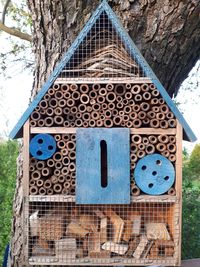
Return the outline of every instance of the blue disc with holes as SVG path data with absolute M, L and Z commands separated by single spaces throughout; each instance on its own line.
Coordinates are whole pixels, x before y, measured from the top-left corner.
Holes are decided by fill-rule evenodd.
M 32 138 L 30 142 L 30 152 L 33 157 L 40 160 L 44 160 L 48 159 L 55 153 L 56 149 L 56 142 L 54 138 L 51 135 L 47 134 L 38 134 Z
M 175 179 L 175 172 L 174 167 L 170 161 L 166 158 L 163 156 L 159 154 L 151 154 L 153 155 L 148 155 L 143 158 L 139 160 L 136 166 L 134 174 L 135 178 L 135 181 L 138 187 L 145 193 L 151 195 L 160 195 L 165 193 L 171 188 L 174 183 Z

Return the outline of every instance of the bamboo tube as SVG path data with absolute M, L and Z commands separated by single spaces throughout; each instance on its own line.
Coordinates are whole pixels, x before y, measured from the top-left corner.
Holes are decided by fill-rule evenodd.
M 149 125 L 150 123 L 150 119 L 146 117 L 147 118 L 144 118 L 142 122 L 143 122 L 144 125 Z
M 169 142 L 173 144 L 176 143 L 176 137 L 174 136 L 169 136 Z
M 96 125 L 96 121 L 92 119 L 90 119 L 89 123 L 89 127 L 95 127 Z
M 63 94 L 62 91 L 56 91 L 55 93 L 55 97 L 58 101 L 59 100 L 63 98 Z
M 138 144 L 138 149 L 141 150 L 145 150 L 145 145 L 143 143 L 139 143 L 141 144 Z
M 112 92 L 108 92 L 106 96 L 106 100 L 110 103 L 114 102 L 116 99 L 116 95 Z
M 92 87 L 93 90 L 97 91 L 101 88 L 100 84 L 93 84 Z
M 86 121 L 83 122 L 83 127 L 86 128 L 88 128 L 89 127 L 89 123 Z
M 53 195 L 54 193 L 52 188 L 48 188 L 50 189 L 47 189 L 47 195 Z
M 138 150 L 138 148 L 136 144 L 132 143 L 131 144 L 131 151 L 132 153 L 136 153 Z M 132 138 L 130 139 L 132 140 Z M 133 142 L 134 141 L 132 141 L 132 142 Z
M 62 161 L 62 156 L 61 152 L 57 152 L 53 155 L 53 159 L 56 163 L 58 161 Z
M 39 190 L 39 195 L 46 195 L 46 189 L 43 187 L 42 186 Z
M 159 135 L 158 138 L 159 142 L 164 143 L 165 144 L 169 142 L 169 137 L 166 135 Z
M 130 104 L 128 105 L 132 107 L 135 103 L 133 99 L 130 99 L 128 104 Z
M 36 127 L 37 123 L 36 121 L 30 120 L 30 126 L 32 127 Z
M 40 111 L 40 115 L 45 115 L 46 114 L 46 110 L 41 109 Z
M 136 102 L 141 102 L 142 100 L 142 95 L 138 94 L 134 96 L 135 103 Z
M 101 107 L 99 103 L 97 103 L 92 106 L 92 107 L 94 111 L 98 111 L 102 108 Z
M 61 140 L 61 135 L 58 134 L 54 136 L 54 137 L 57 142 Z
M 159 101 L 159 105 L 163 105 L 165 102 L 166 101 L 162 98 L 160 98 Z
M 144 92 L 143 95 L 143 99 L 147 101 L 151 99 L 152 95 L 151 97 L 151 93 L 147 92 Z
M 62 84 L 61 87 L 61 91 L 64 92 L 68 92 L 70 88 L 68 84 Z
M 61 171 L 62 175 L 66 176 L 69 172 L 68 169 L 68 167 L 63 167 Z
M 156 116 L 155 112 L 151 111 L 147 112 L 147 117 L 150 119 L 154 119 Z
M 52 184 L 50 179 L 47 179 L 44 183 L 44 188 L 47 189 L 51 188 L 52 186 Z
M 162 151 L 166 150 L 166 145 L 162 143 L 158 143 L 156 146 L 156 149 L 160 152 L 164 152 Z
M 47 109 L 48 107 L 48 102 L 49 98 L 48 100 L 41 100 L 39 104 L 39 107 L 42 109 Z M 48 94 L 47 93 L 47 95 L 48 95 Z M 50 96 L 49 97 L 50 99 Z
M 121 126 L 124 127 L 126 126 L 124 121 L 122 121 Z
M 154 105 L 158 105 L 159 101 L 157 98 L 152 98 L 151 100 L 151 104 Z
M 64 158 L 63 156 L 62 163 L 64 166 L 68 166 L 70 161 L 68 156 L 65 156 Z
M 133 127 L 133 123 L 130 121 L 128 121 L 125 123 L 126 127 L 131 128 Z
M 167 143 L 167 148 L 170 153 L 175 153 L 176 151 L 176 145 L 171 143 L 169 143 L 168 145 Z
M 36 111 L 34 111 L 31 115 L 31 119 L 35 121 L 38 121 L 41 117 L 40 113 Z
M 177 195 L 176 194 L 176 192 L 175 188 L 171 187 L 168 191 L 168 195 L 173 196 Z
M 124 115 L 124 111 L 122 110 L 119 111 L 119 116 L 123 117 Z
M 54 84 L 53 87 L 54 90 L 56 91 L 60 89 L 60 85 L 58 84 Z
M 65 100 L 67 101 L 67 105 L 68 107 L 72 107 L 76 104 L 75 103 L 74 99 L 70 99 L 72 98 Z M 88 99 L 89 99 L 89 98 L 88 97 Z
M 86 105 L 84 104 L 80 104 L 78 107 L 79 112 L 82 113 L 86 112 Z
M 117 116 L 119 113 L 120 112 L 116 109 L 115 109 L 113 110 L 112 111 L 112 116 Z
M 54 112 L 56 116 L 58 116 L 62 115 L 62 108 L 60 107 L 56 107 L 58 108 L 55 108 Z
M 35 186 L 36 185 L 36 181 L 32 179 L 30 179 L 29 184 L 31 186 Z
M 42 179 L 40 179 L 36 181 L 36 185 L 39 187 L 43 186 L 44 182 Z
M 52 97 L 49 101 L 49 106 L 53 108 L 56 108 L 58 106 L 58 102 L 57 99 L 53 98 Z
M 97 101 L 100 105 L 101 104 L 105 102 L 105 97 L 100 95 L 98 95 L 97 97 Z
M 167 120 L 163 120 L 159 122 L 160 126 L 160 128 L 165 129 L 167 129 L 169 125 Z
M 46 117 L 44 120 L 44 125 L 47 127 L 51 127 L 54 123 L 54 121 L 52 117 Z
M 142 142 L 144 145 L 148 145 L 149 143 L 149 139 L 146 137 L 142 137 Z
M 159 96 L 160 93 L 159 92 L 156 88 L 155 90 L 152 90 L 151 94 L 153 94 L 151 95 L 155 97 Z
M 134 85 L 131 89 L 131 93 L 135 95 L 139 94 L 141 90 L 140 86 L 138 85 Z
M 71 195 L 75 195 L 75 187 L 71 187 L 69 190 L 69 194 Z
M 51 97 L 52 96 L 55 94 L 55 90 L 52 88 L 51 87 L 48 91 L 48 93 Z
M 138 104 L 134 104 L 136 105 L 132 106 L 132 110 L 135 112 L 139 112 L 140 110 L 140 106 Z
M 107 90 L 104 88 L 100 88 L 99 93 L 99 95 L 105 96 L 107 94 Z
M 95 99 L 91 99 L 90 101 L 90 105 L 94 105 L 96 102 L 96 100 Z
M 146 154 L 153 154 L 155 151 L 155 146 L 152 144 L 148 144 L 145 149 Z
M 37 122 L 39 127 L 44 127 L 44 123 L 45 124 L 43 119 L 39 119 L 41 120 L 37 120 L 39 121 Z
M 104 123 L 104 126 L 108 128 L 112 127 L 113 125 L 113 121 L 111 119 L 107 118 L 106 118 L 103 123 Z
M 129 100 L 132 99 L 133 96 L 131 92 L 126 92 L 125 95 L 125 99 Z
M 145 155 L 146 154 L 145 151 L 137 151 L 137 157 L 139 158 L 143 158 Z
M 64 99 L 62 99 L 58 101 L 58 106 L 62 108 L 66 106 L 67 105 L 67 101 Z
M 76 183 L 75 179 L 71 179 L 71 182 L 70 183 L 72 187 L 75 187 Z
M 66 176 L 66 181 L 69 181 L 67 182 L 71 181 L 72 177 L 71 176 L 72 172 L 71 174 Z
M 69 152 L 70 151 L 74 151 L 76 146 L 75 147 L 75 142 L 73 141 L 68 141 L 66 145 L 66 146 Z
M 138 118 L 141 120 L 144 120 L 146 116 L 146 112 L 142 111 L 141 110 L 138 114 Z
M 78 85 L 76 84 L 71 84 L 70 87 L 71 91 L 75 91 L 78 90 Z
M 42 176 L 48 176 L 50 173 L 50 169 L 48 167 L 44 167 L 46 168 L 43 168 L 41 172 L 42 174 Z
M 131 152 L 130 160 L 131 158 L 131 163 L 137 162 L 138 158 L 135 153 L 133 155 Z
M 84 124 L 83 123 L 82 119 L 76 119 L 75 121 L 75 125 L 76 127 L 80 127 Z
M 158 128 L 159 126 L 159 120 L 155 119 L 151 119 L 150 122 L 150 126 L 153 128 Z
M 83 94 L 80 96 L 80 100 L 82 104 L 88 104 L 90 100 L 88 95 L 87 94 Z
M 132 135 L 131 139 L 134 144 L 140 144 L 142 141 L 142 137 L 139 135 Z
M 30 164 L 34 166 L 36 166 L 37 162 L 37 160 L 36 159 L 32 157 L 31 159 L 30 157 Z
M 108 84 L 107 83 L 106 88 L 108 91 L 112 91 L 114 89 L 114 85 L 112 84 Z
M 135 169 L 136 165 L 137 164 L 132 162 L 131 165 L 131 171 L 133 171 Z
M 124 106 L 128 105 L 129 101 L 130 100 L 124 99 L 123 100 L 123 105 L 126 105 Z
M 65 148 L 65 142 L 62 140 L 61 140 L 57 142 L 57 147 L 61 149 Z
M 132 196 L 139 196 L 140 194 L 140 190 L 136 185 L 132 185 L 131 188 L 131 192 Z
M 64 142 L 66 142 L 70 140 L 70 134 L 63 134 L 61 137 Z M 59 138 L 59 140 L 60 140 L 60 139 Z
M 149 138 L 148 138 L 151 144 L 156 144 L 158 141 L 156 136 L 152 135 L 150 135 Z
M 169 111 L 169 109 L 167 105 L 165 104 L 164 104 L 160 106 L 160 110 L 162 113 L 167 114 Z
M 89 93 L 89 98 L 92 99 L 96 99 L 97 97 L 97 92 L 95 90 L 91 90 Z
M 158 106 L 153 106 L 152 109 L 153 112 L 158 113 L 160 110 Z
M 38 170 L 42 170 L 45 166 L 45 162 L 43 161 L 39 161 L 36 163 L 36 167 Z
M 133 127 L 136 128 L 140 128 L 142 124 L 141 120 L 137 118 L 138 119 L 133 120 Z
M 99 118 L 99 112 L 93 111 L 91 114 L 91 118 L 95 120 L 98 120 Z
M 69 99 L 71 98 L 71 93 L 69 92 L 64 92 L 63 95 L 64 99 L 68 100 Z
M 168 122 L 170 128 L 175 128 L 177 124 L 176 120 L 174 119 L 170 119 Z
M 80 85 L 80 92 L 83 94 L 87 94 L 89 91 L 89 86 L 87 84 L 84 84 Z
M 155 90 L 156 88 L 156 87 L 152 82 L 149 86 L 149 87 L 151 90 Z
M 79 119 L 83 118 L 82 117 L 82 113 L 78 112 L 76 114 L 76 118 Z
M 116 105 L 117 108 L 120 109 L 124 107 L 122 106 L 124 106 L 122 102 L 118 102 Z
M 71 173 L 71 178 L 74 179 L 76 178 L 76 173 L 74 172 Z
M 106 118 L 111 118 L 112 116 L 112 112 L 110 110 L 106 110 L 105 109 L 104 114 Z
M 69 107 L 65 107 L 64 109 L 63 107 L 63 112 L 66 116 L 67 115 L 70 113 L 70 108 Z
M 150 105 L 148 103 L 144 102 L 140 104 L 140 108 L 141 110 L 146 112 L 150 109 Z
M 71 127 L 71 122 L 70 122 L 66 120 L 65 119 L 63 126 L 66 127 Z
M 169 157 L 170 154 L 168 150 L 164 150 L 161 154 L 165 157 Z
M 69 181 L 67 181 L 63 184 L 64 188 L 69 189 L 71 185 Z
M 102 127 L 103 125 L 103 121 L 99 119 L 100 120 L 97 120 L 96 124 L 97 122 L 97 127 Z
M 92 118 L 91 117 L 89 112 L 85 112 L 82 117 L 84 121 L 88 121 Z
M 126 87 L 122 84 L 117 84 L 114 89 L 115 94 L 119 96 L 120 96 L 124 95 L 126 91 Z
M 123 114 L 123 120 L 124 122 L 128 122 L 129 121 L 129 117 L 126 113 L 124 116 Z
M 125 85 L 127 89 L 131 89 L 132 85 L 129 83 L 125 84 Z
M 75 151 L 70 151 L 69 154 L 69 159 L 71 160 L 75 160 L 76 159 L 76 155 Z
M 64 149 L 62 149 L 61 152 L 63 156 L 69 155 L 68 154 L 68 152 L 66 148 Z
M 65 188 L 62 189 L 62 194 L 64 195 L 68 195 L 69 194 L 69 190 Z
M 51 168 L 52 167 L 56 164 L 55 163 L 53 159 L 48 159 L 47 162 L 47 166 Z
M 131 120 L 133 120 L 137 118 L 137 113 L 135 112 L 131 112 L 129 115 Z
M 141 87 L 142 92 L 145 92 L 149 91 L 149 85 L 145 83 L 146 84 L 142 84 Z
M 34 165 L 30 165 L 29 168 L 30 173 L 31 172 L 35 171 L 35 166 Z
M 116 125 L 120 125 L 122 121 L 122 118 L 119 116 L 115 116 L 113 119 L 113 123 Z
M 124 111 L 126 114 L 130 114 L 132 111 L 131 107 L 130 106 L 126 106 L 124 107 Z
M 160 112 L 156 114 L 156 118 L 159 120 L 164 120 L 165 118 L 165 114 L 164 113 L 160 113 Z
M 38 193 L 38 187 L 36 186 L 31 186 L 29 190 L 31 196 L 32 195 L 37 195 Z
M 61 193 L 62 191 L 62 185 L 58 183 L 53 185 L 53 189 L 55 193 Z
M 35 171 L 31 173 L 31 179 L 36 180 L 40 179 L 41 178 L 41 174 L 40 171 L 36 170 Z
M 74 114 L 69 114 L 66 116 L 67 120 L 67 121 L 71 122 L 70 123 L 75 121 L 76 118 Z
M 114 110 L 115 109 L 115 105 L 112 101 L 112 103 L 108 103 L 108 109 L 110 110 Z
M 61 162 L 59 161 L 57 162 L 55 162 L 55 168 L 57 169 L 61 169 L 63 167 Z
M 118 102 L 122 102 L 123 101 L 123 97 L 118 95 L 116 97 L 116 101 Z
M 166 114 L 166 118 L 169 119 L 173 119 L 174 118 L 174 114 L 170 111 Z
M 52 176 L 51 176 L 50 180 L 52 184 L 56 184 L 58 181 L 58 177 L 54 175 Z

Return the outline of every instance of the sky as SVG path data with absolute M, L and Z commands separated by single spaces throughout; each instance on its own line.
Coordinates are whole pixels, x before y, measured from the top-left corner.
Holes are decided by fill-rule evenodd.
M 8 136 L 9 133 L 15 125 L 20 118 L 20 117 L 26 109 L 28 105 L 32 86 L 33 78 L 32 74 L 28 71 L 23 69 L 19 62 L 18 63 L 9 65 L 9 71 L 12 78 L 6 79 L 0 74 L 0 137 Z M 197 142 L 193 143 L 184 142 L 184 146 L 191 152 L 191 151 L 196 143 L 200 143 L 200 100 L 200 60 L 192 70 L 189 75 L 189 77 L 185 80 L 180 89 L 176 100 L 179 104 L 179 108 L 183 114 L 186 120 L 198 138 Z M 2 35 L 0 37 L 1 40 L 0 45 L 0 52 L 5 51 L 7 48 L 8 43 L 6 40 L 6 36 Z

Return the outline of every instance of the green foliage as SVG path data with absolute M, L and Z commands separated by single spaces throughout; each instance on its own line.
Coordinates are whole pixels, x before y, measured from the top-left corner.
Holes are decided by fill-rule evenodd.
M 189 167 L 192 173 L 194 174 L 193 177 L 194 178 L 196 179 L 198 175 L 200 178 L 200 144 L 197 144 L 192 152 L 191 157 L 190 155 Z
M 5 142 L 1 142 L 0 145 L 0 221 L 1 219 L 0 228 L 0 266 L 2 266 L 2 261 L 4 253 L 5 248 L 10 239 L 11 220 L 12 216 L 12 210 L 13 196 L 15 188 L 16 174 L 16 160 L 18 153 L 18 143 L 15 141 L 9 141 Z

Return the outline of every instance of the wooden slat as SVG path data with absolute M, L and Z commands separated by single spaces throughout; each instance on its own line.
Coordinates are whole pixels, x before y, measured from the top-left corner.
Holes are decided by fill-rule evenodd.
M 79 128 L 75 128 L 57 127 L 31 127 L 31 133 L 34 134 L 44 133 L 55 134 L 63 134 L 72 133 L 76 133 L 77 129 L 81 129 Z M 165 134 L 170 135 L 176 135 L 176 129 L 174 128 L 167 129 L 155 128 L 138 128 L 140 129 L 134 128 L 130 128 L 131 135 L 132 134 L 143 134 L 148 135 L 152 134 L 157 135 Z M 122 127 L 118 129 L 123 129 Z M 103 129 L 102 127 L 101 129 Z
M 123 79 L 117 78 L 80 78 L 73 78 L 75 79 L 67 78 L 57 78 L 55 82 L 53 83 L 58 84 L 75 84 L 73 83 L 80 84 L 84 83 L 91 84 L 98 83 L 105 84 L 110 83 L 114 84 L 121 83 L 125 84 L 128 83 L 134 84 L 147 83 L 152 83 L 151 79 L 142 77 L 141 78 L 137 78 L 133 78 L 132 79 L 128 78 L 121 78 Z
M 29 120 L 26 120 L 28 121 L 24 124 L 23 131 L 23 137 L 24 135 L 23 142 L 23 192 L 24 196 L 28 196 L 29 194 L 29 141 L 30 135 Z

